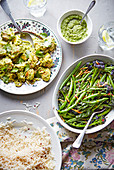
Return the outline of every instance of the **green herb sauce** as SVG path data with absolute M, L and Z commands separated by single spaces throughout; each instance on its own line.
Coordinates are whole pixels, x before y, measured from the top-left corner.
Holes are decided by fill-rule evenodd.
M 85 20 L 84 19 L 80 25 L 80 22 L 82 18 L 82 16 L 78 15 L 71 15 L 67 17 L 62 21 L 61 26 L 61 30 L 63 37 L 67 39 L 67 40 L 71 42 L 75 42 L 79 41 L 83 39 L 87 36 L 87 24 Z

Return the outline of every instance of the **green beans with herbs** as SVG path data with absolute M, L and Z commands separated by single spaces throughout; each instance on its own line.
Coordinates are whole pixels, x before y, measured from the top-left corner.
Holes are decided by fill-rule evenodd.
M 83 128 L 91 115 L 94 111 L 98 111 L 103 108 L 106 110 L 96 116 L 94 116 L 89 126 L 90 127 L 96 126 L 101 124 L 105 122 L 105 116 L 112 110 L 111 101 L 114 100 L 114 66 L 109 64 L 102 61 L 95 60 L 95 61 L 88 62 L 81 67 L 82 63 L 80 61 L 78 64 L 65 80 L 64 80 L 59 89 L 58 104 L 59 106 L 58 113 L 64 122 L 65 122 L 69 125 L 76 128 Z

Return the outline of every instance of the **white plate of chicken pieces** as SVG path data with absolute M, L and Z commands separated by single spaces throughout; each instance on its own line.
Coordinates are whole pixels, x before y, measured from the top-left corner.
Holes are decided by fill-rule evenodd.
M 35 20 L 22 19 L 16 21 L 19 26 L 20 26 L 22 30 L 31 34 L 33 41 L 33 47 L 31 42 L 27 40 L 22 40 L 19 35 L 17 30 L 11 22 L 3 24 L 0 28 L 0 89 L 1 89 L 9 93 L 21 95 L 30 94 L 38 91 L 44 88 L 51 83 L 56 76 L 60 69 L 62 61 L 62 53 L 61 46 L 55 34 L 54 34 L 52 30 L 45 25 Z

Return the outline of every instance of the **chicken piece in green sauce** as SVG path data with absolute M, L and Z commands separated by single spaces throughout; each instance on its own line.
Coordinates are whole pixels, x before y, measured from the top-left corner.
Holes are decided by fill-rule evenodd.
M 43 51 L 44 53 L 53 52 L 55 50 L 56 46 L 56 44 L 53 38 L 49 36 L 49 37 L 44 38 L 43 40 L 39 38 L 40 39 L 35 38 L 33 39 L 35 48 L 37 50 Z
M 21 82 L 25 82 L 25 76 L 23 72 L 19 72 L 18 74 L 17 72 L 18 80 Z
M 6 41 L 10 41 L 14 39 L 15 37 L 14 30 L 11 28 L 8 29 L 1 32 L 1 34 L 2 40 Z
M 34 79 L 34 75 L 35 73 L 34 69 L 31 69 L 27 71 L 26 74 L 26 79 L 30 81 Z
M 45 68 L 41 67 L 39 69 L 39 74 L 40 74 L 42 79 L 47 82 L 48 80 L 49 82 L 50 78 L 51 73 L 49 68 Z
M 50 54 L 48 53 L 46 53 L 44 57 L 39 60 L 41 64 L 41 66 L 50 68 L 54 65 L 53 62 L 53 61 Z

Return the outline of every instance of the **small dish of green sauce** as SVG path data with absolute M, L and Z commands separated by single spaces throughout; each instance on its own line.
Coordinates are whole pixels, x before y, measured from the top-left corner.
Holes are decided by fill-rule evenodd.
M 81 20 L 84 15 L 84 12 L 80 10 L 76 9 L 71 9 L 73 10 L 70 10 L 62 14 L 59 18 L 57 22 L 57 30 L 61 38 L 66 42 L 70 44 L 74 44 L 77 45 L 82 43 L 86 41 L 90 36 L 92 32 L 93 26 L 91 19 L 88 14 L 84 19 L 80 25 L 80 22 Z
M 76 42 L 81 40 L 88 36 L 87 32 L 88 28 L 87 30 L 87 24 L 85 20 L 84 19 L 80 25 L 80 22 L 82 18 L 83 17 L 77 14 L 73 14 L 68 16 L 61 22 L 61 32 L 64 38 L 71 42 Z

